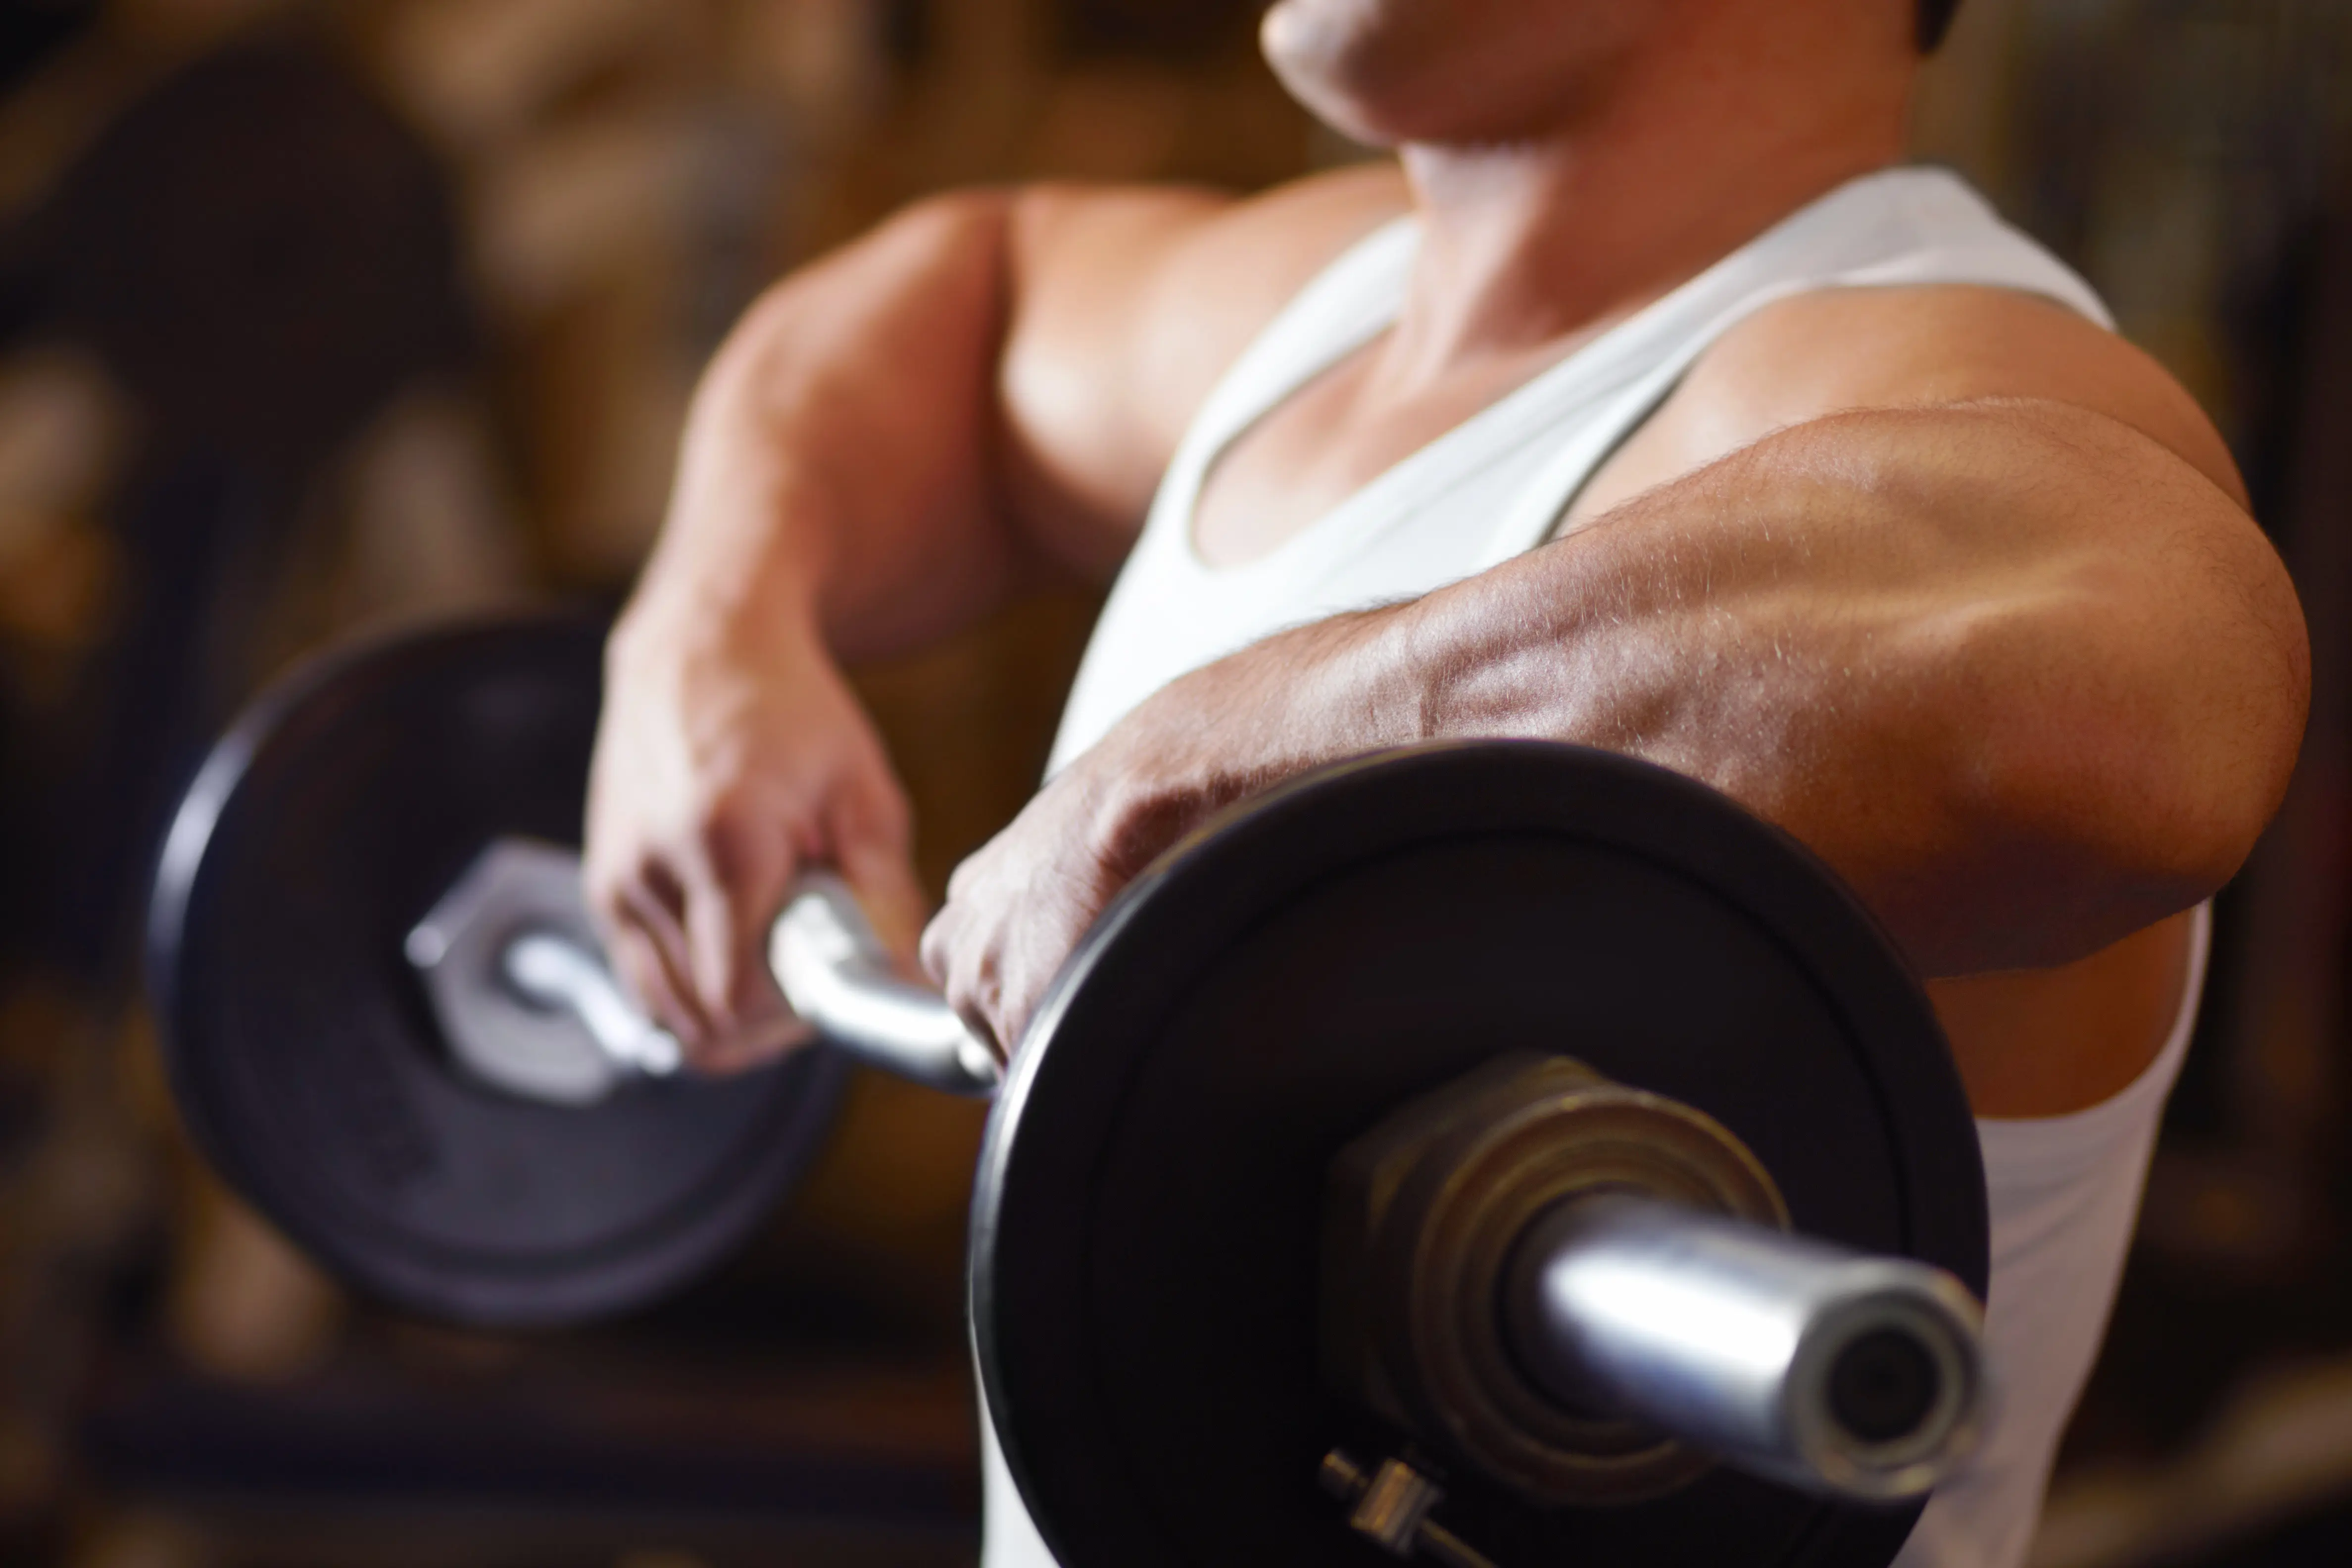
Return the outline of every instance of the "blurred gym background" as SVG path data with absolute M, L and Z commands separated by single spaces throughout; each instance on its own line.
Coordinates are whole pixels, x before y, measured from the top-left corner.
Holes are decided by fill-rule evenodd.
M 1041 176 L 1202 179 L 1246 189 L 1361 153 L 1308 124 L 1255 61 L 1253 0 L 7 0 L 0 5 L 0 1563 L 94 1568 L 663 1568 L 971 1562 L 978 1506 L 957 1277 L 976 1110 L 865 1079 L 816 1173 L 751 1252 L 672 1305 L 597 1330 L 512 1340 L 423 1327 L 343 1299 L 205 1176 L 173 1127 L 136 989 L 137 910 L 162 816 L 208 734 L 289 656 L 361 626 L 548 597 L 616 603 L 658 521 L 676 432 L 697 367 L 762 282 L 921 193 L 960 183 Z M 2345 673 L 2352 595 L 2352 11 L 2342 0 L 1969 0 L 1918 110 L 1918 154 L 1958 165 L 2084 271 L 2221 423 L 2301 586 L 2315 632 L 2316 706 L 2294 796 L 2254 863 L 2226 897 L 2218 976 L 2161 1150 L 2110 1346 L 2072 1434 L 2036 1556 L 2037 1568 L 2352 1563 L 2352 1093 L 2345 987 L 2352 802 Z M 862 676 L 919 803 L 923 868 L 935 883 L 1026 797 L 1093 605 L 1078 590 L 1039 600 L 942 653 Z

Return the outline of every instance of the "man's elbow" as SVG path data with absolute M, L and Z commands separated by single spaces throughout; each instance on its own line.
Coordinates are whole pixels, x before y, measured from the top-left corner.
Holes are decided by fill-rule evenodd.
M 2155 847 L 2157 862 L 2204 898 L 2234 877 L 2283 804 L 2300 751 L 2309 697 L 2308 651 L 2298 614 L 2291 635 L 2271 638 L 2263 657 L 2236 681 L 2222 683 L 2197 710 L 2203 722 L 2180 736 L 2166 816 L 2172 829 Z
M 2253 616 L 2243 603 L 2152 640 L 2120 689 L 2084 693 L 2093 710 L 2077 714 L 2043 778 L 2077 842 L 2095 847 L 2093 859 L 2107 865 L 2117 896 L 2113 937 L 2208 899 L 2238 873 L 2284 801 L 2301 746 L 2309 693 L 2308 649 L 2302 617 L 2290 589 Z
M 2311 673 L 2307 629 L 2298 597 L 2282 562 L 2249 520 L 2238 513 L 2231 538 L 2213 552 L 2207 563 L 2218 588 L 2203 626 L 2187 628 L 2172 641 L 2180 683 L 2189 689 L 2177 727 L 2182 764 L 2178 773 L 2179 858 L 2181 871 L 2211 891 L 2236 874 L 2284 799 L 2300 752 L 2309 703 Z
M 2245 598 L 2202 596 L 2169 612 L 2153 612 L 2145 595 L 2115 593 L 2122 579 L 2098 573 L 2015 621 L 1994 616 L 2006 679 L 1972 688 L 1949 741 L 1947 778 L 1958 783 L 1948 888 L 1975 892 L 1913 921 L 1918 961 L 1932 973 L 2042 967 L 2074 961 L 2210 897 L 2238 872 L 2283 801 L 2299 749 L 2308 693 L 2308 651 L 2291 593 L 2251 614 Z

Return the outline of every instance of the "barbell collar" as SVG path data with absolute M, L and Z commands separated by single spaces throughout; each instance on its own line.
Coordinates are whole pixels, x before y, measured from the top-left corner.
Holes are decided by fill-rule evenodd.
M 1906 1259 L 1881 1258 L 1654 1199 L 1609 1193 L 1564 1201 L 1531 1222 L 1519 1243 L 1502 1301 L 1506 1338 L 1526 1374 L 1568 1409 L 1631 1415 L 1742 1468 L 1815 1491 L 1877 1501 L 1922 1496 L 1966 1459 L 1979 1426 L 1983 1387 L 1979 1308 L 1963 1286 L 1944 1271 Z

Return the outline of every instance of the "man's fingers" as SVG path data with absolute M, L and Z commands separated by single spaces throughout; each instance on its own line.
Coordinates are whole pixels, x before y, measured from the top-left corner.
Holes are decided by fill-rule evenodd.
M 772 979 L 767 954 L 767 936 L 786 894 L 794 866 L 789 846 L 780 838 L 757 846 L 713 835 L 709 859 L 690 869 L 686 881 L 686 922 L 696 990 L 711 1025 L 710 1035 L 689 1054 L 698 1070 L 724 1075 L 769 1062 L 814 1038 L 814 1031 L 793 1015 Z
M 907 809 L 894 784 L 869 781 L 865 789 L 841 789 L 829 803 L 824 824 L 824 845 L 834 868 L 854 891 L 880 940 L 908 975 L 918 973 L 917 954 L 921 933 L 930 912 L 930 901 L 915 872 L 909 851 Z
M 692 1058 L 696 1070 L 721 1077 L 764 1065 L 814 1041 L 818 1037 L 815 1028 L 780 1007 L 773 1016 L 762 1022 L 714 1038 Z
M 689 1052 L 709 1032 L 705 1022 L 659 949 L 635 922 L 614 927 L 607 934 L 605 953 L 614 973 L 652 1020 L 669 1031 Z
M 714 1033 L 714 1021 L 698 994 L 685 921 L 683 889 L 677 877 L 658 861 L 647 860 L 635 876 L 605 894 L 608 946 L 633 946 L 635 950 L 626 969 L 615 962 L 615 969 L 651 1017 L 669 1030 L 690 1053 Z
M 694 987 L 705 1013 L 719 1033 L 737 1033 L 759 1019 L 781 1013 L 766 967 L 763 938 L 766 921 L 773 912 L 754 906 L 776 901 L 772 896 L 761 900 L 744 890 L 725 886 L 713 877 L 701 874 L 688 882 L 685 922 Z
M 945 993 L 950 990 L 950 966 L 952 959 L 958 906 L 950 900 L 921 930 L 918 950 L 920 971 L 933 985 Z
M 844 846 L 836 868 L 856 895 L 881 942 L 904 971 L 910 974 L 919 973 L 918 948 L 929 913 L 929 900 L 903 852 L 869 846 Z
M 919 959 L 926 973 L 966 1026 L 989 1045 L 1001 1059 L 1010 1059 L 1012 1047 L 999 1025 L 1001 994 L 994 981 L 997 973 L 992 954 L 975 942 L 975 933 L 963 908 L 950 902 L 922 931 Z

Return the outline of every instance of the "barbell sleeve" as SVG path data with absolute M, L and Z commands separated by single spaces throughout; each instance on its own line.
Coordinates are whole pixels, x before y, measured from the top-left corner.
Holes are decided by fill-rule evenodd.
M 525 996 L 574 1014 L 603 1052 L 618 1067 L 650 1076 L 666 1076 L 680 1067 L 683 1054 L 675 1037 L 645 1016 L 617 984 L 603 954 L 586 949 L 568 935 L 549 930 L 525 929 L 508 940 L 499 958 L 504 980 Z
M 1889 1500 L 1927 1491 L 1966 1455 L 1981 1404 L 1980 1311 L 1963 1286 L 1940 1271 L 1623 1192 L 1563 1199 L 1522 1229 L 1496 1303 L 1508 1350 L 1533 1387 L 1571 1412 L 1632 1417 L 1748 1470 L 1822 1492 Z M 901 976 L 848 885 L 821 870 L 803 876 L 768 934 L 766 959 L 789 1005 L 832 1046 L 884 1070 L 945 1092 L 986 1098 L 1003 1083 L 1003 1062 L 936 991 Z M 554 847 L 501 841 L 409 936 L 410 962 L 430 971 L 474 931 L 488 939 L 505 985 L 532 1005 L 573 1015 L 614 1070 L 659 1077 L 680 1065 L 677 1043 L 638 1011 L 614 980 L 577 897 L 577 858 Z M 479 1063 L 504 1037 L 489 1029 L 468 1054 Z M 528 918 L 562 901 L 565 918 Z
M 1820 1492 L 1894 1500 L 1927 1492 L 1965 1458 L 1977 1428 L 1983 1394 L 1979 1309 L 1964 1287 L 1943 1271 L 1905 1259 L 1870 1256 L 1742 1221 L 1631 1194 L 1599 1194 L 1562 1201 L 1522 1232 L 1502 1303 L 1506 1338 L 1525 1375 L 1569 1409 L 1631 1415 L 1747 1470 Z

